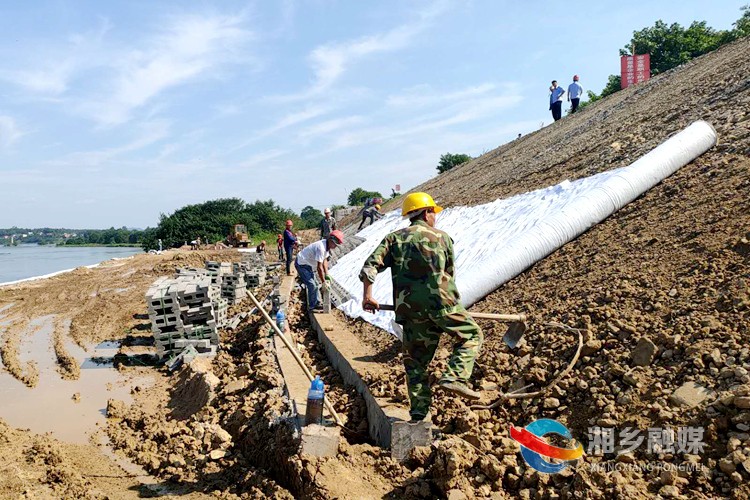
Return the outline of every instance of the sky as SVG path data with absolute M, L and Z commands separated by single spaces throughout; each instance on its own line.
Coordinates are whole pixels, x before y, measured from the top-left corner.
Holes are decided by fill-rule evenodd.
M 238 197 L 250 202 L 269 199 L 298 213 L 307 205 L 319 208 L 343 203 L 356 186 L 388 195 L 397 184 L 403 192 L 434 176 L 440 155 L 449 152 L 477 156 L 517 137 L 549 124 L 548 87 L 553 78 L 566 87 L 577 73 L 585 90 L 601 91 L 609 74 L 619 74 L 619 51 L 636 31 L 661 20 L 687 25 L 699 19 L 716 29 L 730 29 L 748 0 L 582 1 L 578 2 L 447 0 L 426 1 L 274 0 L 208 2 L 141 0 L 121 2 L 45 0 L 25 2 L 0 0 L 0 199 L 0 226 L 92 228 L 156 226 L 160 214 L 169 214 L 183 206 L 219 198 Z

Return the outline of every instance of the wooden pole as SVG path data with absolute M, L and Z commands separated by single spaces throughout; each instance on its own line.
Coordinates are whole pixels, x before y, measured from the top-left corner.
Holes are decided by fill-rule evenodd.
M 276 335 L 280 337 L 290 352 L 297 363 L 303 371 L 308 379 L 312 381 L 314 378 L 302 359 L 286 337 L 262 306 L 252 292 L 248 291 L 248 295 L 256 307 L 261 313 L 265 320 L 272 328 L 276 334 Z M 324 404 L 337 425 L 343 427 L 343 423 L 327 397 L 324 395 Z

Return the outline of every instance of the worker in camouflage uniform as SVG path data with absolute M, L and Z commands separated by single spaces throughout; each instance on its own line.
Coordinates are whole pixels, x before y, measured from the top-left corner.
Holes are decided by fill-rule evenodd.
M 434 227 L 436 216 L 443 209 L 436 205 L 432 197 L 425 193 L 412 193 L 405 198 L 401 214 L 411 220 L 410 226 L 388 234 L 366 261 L 359 276 L 363 284 L 363 309 L 376 311 L 380 305 L 372 298 L 371 288 L 379 272 L 391 267 L 396 322 L 403 326 L 403 349 L 412 421 L 428 420 L 431 401 L 431 392 L 428 382 L 428 368 L 443 333 L 451 335 L 457 342 L 446 371 L 438 383 L 439 388 L 468 399 L 476 400 L 481 396 L 467 386 L 483 339 L 482 331 L 461 304 L 454 278 L 454 263 L 453 242 L 449 235 Z

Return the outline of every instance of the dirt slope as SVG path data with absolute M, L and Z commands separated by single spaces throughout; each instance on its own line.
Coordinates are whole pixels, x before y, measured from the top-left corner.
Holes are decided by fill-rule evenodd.
M 456 447 L 453 475 L 440 475 L 438 449 L 413 466 L 422 467 L 431 489 L 459 488 L 467 495 L 486 496 L 499 491 L 524 497 L 566 495 L 582 489 L 590 496 L 644 497 L 649 495 L 747 498 L 750 467 L 750 415 L 743 395 L 750 393 L 750 351 L 747 346 L 750 311 L 750 197 L 750 39 L 744 39 L 638 86 L 618 93 L 548 127 L 503 146 L 414 189 L 429 192 L 444 206 L 479 204 L 629 164 L 698 118 L 712 122 L 719 135 L 719 145 L 619 212 L 542 261 L 477 304 L 474 309 L 489 312 L 527 312 L 534 324 L 520 353 L 510 353 L 501 341 L 503 327 L 484 322 L 486 340 L 475 374 L 477 385 L 506 389 L 531 382 L 537 388 L 551 380 L 573 355 L 571 335 L 540 327 L 542 321 L 559 320 L 584 329 L 586 345 L 573 373 L 545 398 L 505 404 L 492 411 L 472 411 L 456 400 L 437 398 L 436 424 L 446 433 L 456 434 L 475 445 L 486 457 Z M 573 475 L 549 477 L 531 472 L 507 440 L 509 425 L 524 425 L 541 416 L 561 420 L 586 444 L 589 426 L 640 429 L 687 426 L 704 427 L 705 449 L 699 454 L 648 452 L 646 444 L 618 460 L 614 455 L 586 457 L 586 462 L 631 463 L 640 466 L 663 464 L 699 469 L 692 472 L 647 471 L 591 472 L 583 464 Z M 691 380 L 717 393 L 709 402 L 688 411 L 669 401 L 676 388 Z M 655 358 L 644 366 L 634 366 L 632 354 L 639 342 L 655 345 Z M 399 346 L 364 328 L 359 333 L 370 341 Z M 372 383 L 397 384 L 404 376 L 393 362 L 390 379 Z M 502 463 L 489 474 L 485 463 L 488 455 Z

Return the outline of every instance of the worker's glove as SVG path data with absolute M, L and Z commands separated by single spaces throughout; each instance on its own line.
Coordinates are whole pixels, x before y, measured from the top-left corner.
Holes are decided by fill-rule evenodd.
M 321 290 L 324 291 L 324 292 L 329 290 L 329 286 L 327 282 L 325 280 L 321 285 Z

